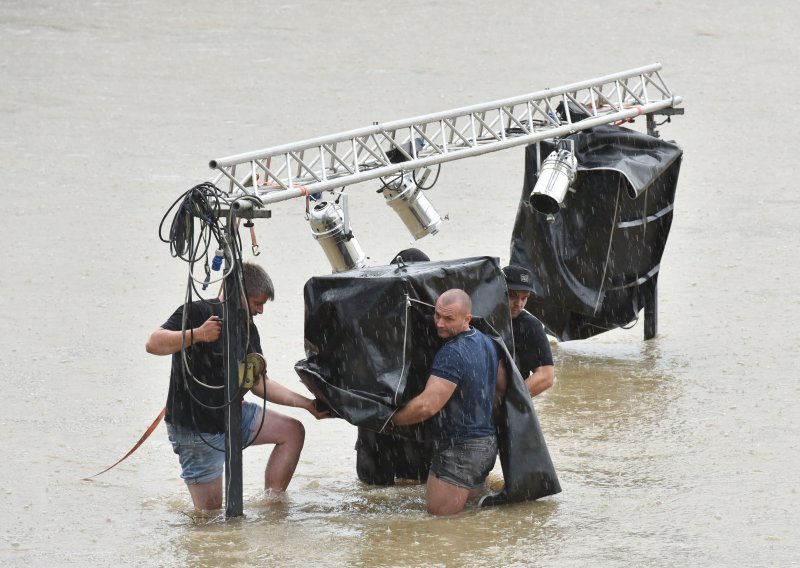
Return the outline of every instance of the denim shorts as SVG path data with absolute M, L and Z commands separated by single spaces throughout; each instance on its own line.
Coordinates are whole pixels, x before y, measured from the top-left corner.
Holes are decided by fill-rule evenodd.
M 451 444 L 434 444 L 434 454 L 430 470 L 438 479 L 463 488 L 472 489 L 479 487 L 484 483 L 485 479 L 494 466 L 497 453 L 497 441 L 495 435 L 473 439 Z
M 225 433 L 209 434 L 203 432 L 202 437 L 195 431 L 187 427 L 166 423 L 167 430 L 174 452 L 178 455 L 181 468 L 181 478 L 188 484 L 197 484 L 210 482 L 222 476 L 224 468 L 225 450 Z M 260 426 L 262 410 L 260 405 L 249 402 L 243 402 L 242 409 L 242 439 L 244 445 L 248 444 L 254 437 Z

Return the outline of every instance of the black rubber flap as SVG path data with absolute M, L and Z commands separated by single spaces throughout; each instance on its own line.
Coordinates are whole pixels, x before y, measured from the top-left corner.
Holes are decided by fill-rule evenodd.
M 501 356 L 505 358 L 507 368 L 509 372 L 506 396 L 497 415 L 498 447 L 505 484 L 503 489 L 499 493 L 483 497 L 480 502 L 480 506 L 490 506 L 526 500 L 533 500 L 560 492 L 561 488 L 538 419 L 532 400 L 521 376 L 515 365 L 511 354 L 497 335 L 482 326 L 482 322 L 478 321 L 474 325 L 493 339 L 500 349 Z

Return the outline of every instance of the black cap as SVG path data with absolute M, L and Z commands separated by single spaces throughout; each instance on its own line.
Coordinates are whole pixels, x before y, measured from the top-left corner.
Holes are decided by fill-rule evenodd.
M 410 248 L 399 252 L 392 260 L 389 264 L 398 264 L 401 260 L 405 263 L 411 262 L 428 261 L 431 259 L 423 252 L 416 248 Z
M 506 280 L 507 288 L 510 290 L 516 290 L 532 292 L 534 291 L 532 284 L 533 282 L 533 276 L 531 272 L 525 268 L 518 266 L 511 265 L 503 268 L 502 270 Z

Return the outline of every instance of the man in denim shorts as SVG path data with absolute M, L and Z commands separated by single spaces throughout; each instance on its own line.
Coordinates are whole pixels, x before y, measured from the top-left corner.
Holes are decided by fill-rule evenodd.
M 223 388 L 226 370 L 221 332 L 225 301 L 222 297 L 215 301 L 199 300 L 178 308 L 162 326 L 151 334 L 146 346 L 147 352 L 158 355 L 173 355 L 165 419 L 170 440 L 181 464 L 181 476 L 187 485 L 196 510 L 220 509 L 222 505 L 222 481 L 225 445 L 225 409 Z M 265 489 L 277 493 L 285 491 L 294 473 L 304 442 L 304 427 L 298 420 L 270 410 L 262 411 L 260 405 L 242 400 L 246 391 L 242 390 L 236 404 L 242 404 L 242 437 L 244 445 L 274 444 L 265 472 Z M 263 312 L 264 304 L 275 297 L 271 279 L 261 267 L 251 263 L 243 263 L 242 272 L 247 298 L 243 302 L 250 314 L 247 333 L 249 339 L 248 353 L 262 353 L 258 331 L 251 318 Z M 251 391 L 268 401 L 281 405 L 304 408 L 317 418 L 325 417 L 328 413 L 317 411 L 314 401 L 270 380 L 265 371 Z M 184 308 L 188 311 L 184 330 Z
M 433 457 L 426 488 L 427 511 L 435 515 L 450 515 L 462 511 L 470 495 L 481 490 L 486 477 L 494 465 L 497 452 L 496 431 L 493 422 L 492 415 L 499 372 L 503 382 L 505 370 L 498 357 L 497 349 L 491 339 L 469 325 L 471 318 L 471 300 L 464 290 L 452 289 L 443 293 L 436 302 L 434 319 L 439 337 L 448 340 L 436 354 L 429 377 L 424 390 L 393 415 L 391 425 L 408 425 L 432 418 Z

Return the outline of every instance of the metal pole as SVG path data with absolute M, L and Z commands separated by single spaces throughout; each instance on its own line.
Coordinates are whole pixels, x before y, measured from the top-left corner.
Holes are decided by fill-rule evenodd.
M 657 306 L 658 292 L 657 284 L 658 272 L 652 278 L 652 292 L 645 295 L 644 318 L 644 339 L 647 340 L 654 338 L 657 334 L 658 320 L 658 308 Z
M 224 312 L 226 382 L 225 389 L 226 444 L 225 449 L 225 486 L 226 518 L 243 516 L 242 439 L 242 407 L 238 402 L 240 389 L 239 382 L 239 362 L 245 359 L 244 333 L 245 315 L 242 306 L 239 278 L 241 274 L 241 261 L 234 252 L 235 226 L 236 216 L 231 214 L 227 234 L 223 237 L 228 240 L 226 248 L 226 271 L 229 275 L 225 278 L 224 297 L 226 308 Z

